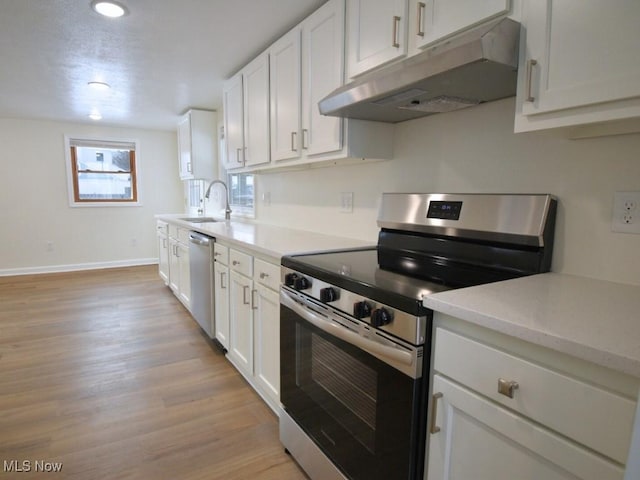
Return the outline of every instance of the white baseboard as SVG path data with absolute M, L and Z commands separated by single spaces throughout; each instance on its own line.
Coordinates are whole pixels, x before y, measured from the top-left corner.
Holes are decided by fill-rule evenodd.
M 141 259 L 135 259 L 114 261 L 64 265 L 55 265 L 36 267 L 29 267 L 10 269 L 0 269 L 0 276 L 8 276 L 64 272 L 101 269 L 135 266 L 158 264 L 158 258 L 146 258 Z

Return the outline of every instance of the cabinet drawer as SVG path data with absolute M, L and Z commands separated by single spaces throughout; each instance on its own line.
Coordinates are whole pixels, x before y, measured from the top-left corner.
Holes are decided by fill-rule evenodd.
M 165 237 L 168 233 L 168 224 L 165 222 L 161 221 L 157 221 L 157 225 L 156 227 L 157 229 L 157 233 L 161 235 L 165 235 Z
M 437 327 L 435 339 L 434 370 L 540 423 L 623 464 L 626 462 L 635 411 L 635 402 L 629 399 L 478 342 L 466 337 Z M 498 392 L 499 378 L 509 382 L 517 382 L 518 387 L 513 391 L 513 398 Z
M 229 259 L 229 248 L 226 246 L 218 243 L 214 243 L 214 260 L 224 265 L 228 265 Z
M 280 284 L 280 266 L 269 263 L 259 259 L 254 259 L 254 280 L 259 283 L 273 290 L 278 291 Z
M 229 249 L 229 260 L 231 269 L 248 277 L 252 277 L 253 273 L 253 259 L 251 256 L 233 249 Z

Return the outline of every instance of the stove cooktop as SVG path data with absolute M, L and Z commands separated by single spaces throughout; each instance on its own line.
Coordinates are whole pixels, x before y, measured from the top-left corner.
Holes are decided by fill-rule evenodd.
M 404 311 L 419 316 L 425 314 L 426 310 L 422 305 L 423 298 L 431 294 L 448 290 L 453 288 L 440 282 L 421 279 L 382 269 L 378 265 L 377 248 L 321 253 L 282 257 L 282 265 L 304 274 Z

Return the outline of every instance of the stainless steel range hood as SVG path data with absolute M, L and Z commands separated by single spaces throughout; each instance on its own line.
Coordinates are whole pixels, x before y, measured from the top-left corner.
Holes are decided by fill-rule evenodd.
M 432 114 L 455 110 L 515 95 L 517 71 L 520 24 L 510 19 L 501 19 L 476 28 L 444 43 L 439 44 L 403 61 L 366 74 L 352 82 L 337 89 L 319 102 L 320 113 L 326 115 L 394 123 Z

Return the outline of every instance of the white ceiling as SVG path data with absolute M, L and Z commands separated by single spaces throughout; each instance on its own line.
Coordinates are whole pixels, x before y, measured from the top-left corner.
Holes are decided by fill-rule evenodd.
M 103 18 L 90 8 L 90 0 L 0 0 L 0 117 L 50 119 L 86 123 L 95 122 L 87 117 L 95 108 L 103 115 L 99 124 L 169 130 L 174 130 L 180 114 L 189 108 L 217 109 L 221 107 L 222 82 L 238 70 L 280 36 L 321 5 L 326 0 L 119 0 L 130 12 L 119 19 Z M 95 80 L 109 83 L 112 88 L 104 93 L 93 91 L 86 83 Z

